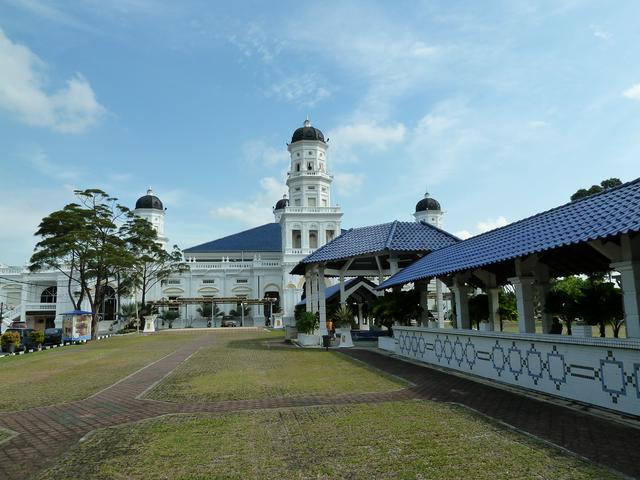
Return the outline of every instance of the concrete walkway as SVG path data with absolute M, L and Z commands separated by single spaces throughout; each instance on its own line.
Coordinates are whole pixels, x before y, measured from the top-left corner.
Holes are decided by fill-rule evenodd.
M 0 414 L 0 426 L 17 434 L 0 445 L 0 479 L 23 479 L 45 468 L 88 433 L 101 428 L 114 426 L 171 413 L 227 412 L 288 407 L 393 401 L 419 398 L 444 402 L 455 402 L 472 408 L 523 431 L 571 450 L 596 462 L 632 476 L 640 476 L 640 463 L 637 448 L 640 443 L 640 430 L 520 395 L 369 351 L 354 349 L 344 353 L 376 368 L 410 381 L 416 387 L 385 393 L 339 395 L 335 396 L 317 395 L 285 398 L 207 403 L 170 403 L 138 398 L 199 349 L 215 342 L 216 335 L 205 335 L 87 399 L 64 404 Z

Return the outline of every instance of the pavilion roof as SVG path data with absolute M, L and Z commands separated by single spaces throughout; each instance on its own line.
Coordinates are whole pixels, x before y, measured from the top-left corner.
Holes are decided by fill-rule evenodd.
M 423 253 L 442 248 L 460 241 L 457 237 L 432 225 L 422 222 L 408 222 L 394 221 L 389 223 L 355 228 L 346 231 L 305 258 L 295 267 L 292 273 L 304 274 L 304 266 L 308 264 L 331 262 L 356 257 L 394 252 L 412 252 Z
M 279 223 L 270 223 L 260 226 L 185 249 L 184 253 L 238 252 L 243 251 L 248 252 L 281 252 L 282 248 L 281 228 Z
M 545 256 L 553 261 L 545 262 L 554 268 L 556 275 L 602 270 L 608 270 L 609 261 L 587 243 L 596 240 L 614 240 L 618 235 L 640 231 L 640 178 L 614 188 L 566 204 L 468 239 L 433 252 L 423 257 L 385 281 L 377 288 L 386 288 L 428 278 L 440 277 L 493 265 L 499 272 L 501 263 L 534 254 Z

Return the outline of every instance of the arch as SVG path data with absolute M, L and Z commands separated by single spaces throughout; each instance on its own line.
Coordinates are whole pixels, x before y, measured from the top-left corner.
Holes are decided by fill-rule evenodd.
M 202 296 L 209 295 L 213 295 L 219 292 L 219 289 L 215 287 L 202 287 L 198 289 L 199 294 L 200 293 L 204 295 Z
M 166 288 L 162 290 L 163 296 L 180 296 L 184 294 L 184 290 L 180 288 L 174 287 L 169 287 L 171 288 Z
M 276 284 L 272 283 L 268 283 L 270 284 L 265 285 L 263 290 L 265 293 L 271 291 L 278 292 L 280 291 L 280 287 Z
M 49 286 L 43 290 L 40 296 L 40 303 L 46 303 L 48 304 L 57 302 L 57 286 Z
M 242 286 L 237 286 L 232 289 L 232 292 L 243 294 L 241 293 L 247 294 L 252 292 L 252 290 L 250 287 Z
M 107 320 L 112 321 L 116 319 L 117 307 L 117 303 L 116 292 L 110 285 L 106 285 L 101 288 L 103 288 L 103 300 L 99 312 L 102 316 L 102 320 Z

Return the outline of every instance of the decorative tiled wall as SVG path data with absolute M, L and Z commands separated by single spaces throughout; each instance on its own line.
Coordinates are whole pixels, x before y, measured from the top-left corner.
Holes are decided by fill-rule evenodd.
M 640 416 L 640 342 L 629 340 L 578 338 L 554 335 L 512 334 L 446 329 L 430 329 L 411 327 L 394 327 L 394 336 L 398 340 L 397 354 L 416 360 L 449 368 L 486 378 L 634 415 Z

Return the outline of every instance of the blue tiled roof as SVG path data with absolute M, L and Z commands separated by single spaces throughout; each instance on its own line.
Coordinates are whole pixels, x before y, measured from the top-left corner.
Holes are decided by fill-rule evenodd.
M 458 238 L 438 228 L 428 224 L 419 222 L 405 222 L 395 221 L 389 223 L 350 229 L 317 250 L 302 260 L 300 264 L 306 264 L 343 259 L 366 254 L 388 251 L 411 251 L 424 252 L 439 249 L 457 242 Z
M 640 178 L 623 185 L 555 208 L 497 229 L 475 236 L 456 244 L 428 254 L 388 279 L 378 288 L 385 288 L 421 279 L 435 277 L 472 269 L 516 258 L 561 247 L 614 236 L 627 233 L 640 231 Z
M 183 250 L 187 253 L 229 252 L 243 251 L 254 252 L 282 252 L 282 246 L 281 227 L 279 223 L 270 223 L 215 240 Z

